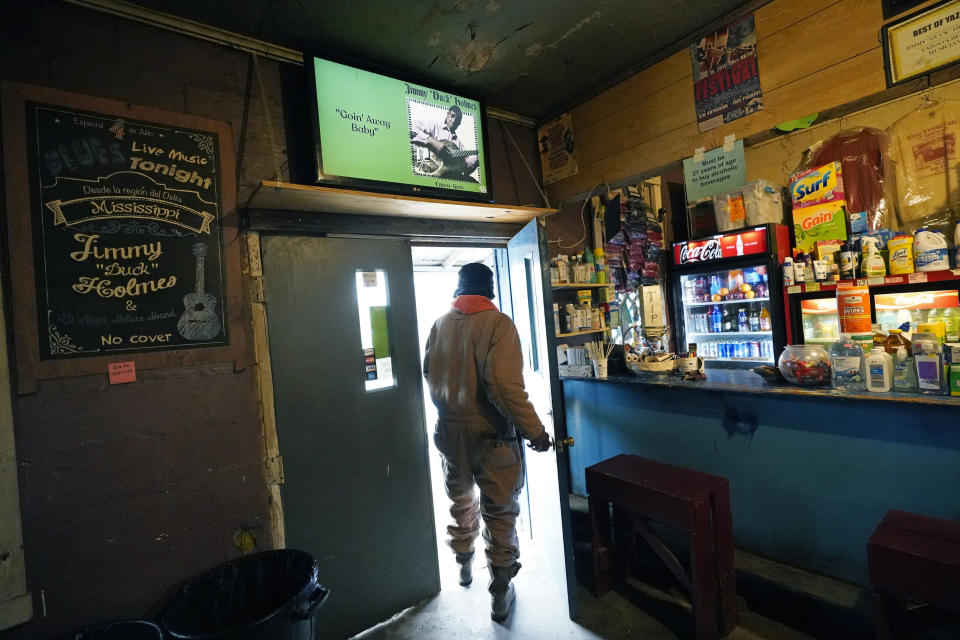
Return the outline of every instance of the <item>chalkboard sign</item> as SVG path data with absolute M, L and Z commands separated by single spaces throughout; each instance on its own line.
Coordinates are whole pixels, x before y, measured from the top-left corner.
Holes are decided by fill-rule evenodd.
M 26 212 L 9 211 L 13 264 L 15 305 L 24 277 L 32 279 L 36 367 L 41 378 L 44 363 L 108 357 L 111 362 L 141 354 L 172 352 L 188 349 L 221 349 L 230 345 L 233 285 L 228 286 L 229 270 L 239 262 L 224 245 L 227 234 L 237 240 L 231 194 L 229 222 L 223 205 L 225 189 L 233 189 L 233 176 L 224 172 L 223 156 L 225 125 L 211 121 L 212 129 L 191 127 L 198 119 L 92 99 L 44 101 L 28 99 L 53 92 L 18 85 L 26 162 L 26 185 L 15 185 L 21 192 L 28 186 L 28 223 L 18 216 Z M 4 86 L 5 157 L 19 141 L 7 139 L 8 130 L 20 130 L 5 113 L 15 100 Z M 182 357 L 157 359 L 156 366 L 200 359 Z M 18 197 L 10 197 L 11 176 L 7 174 L 8 204 L 17 204 Z M 145 119 L 139 115 L 162 115 L 164 120 Z M 151 366 L 138 357 L 138 368 Z M 72 370 L 54 367 L 49 374 Z M 82 108 L 102 105 L 113 110 Z
M 109 352 L 130 352 L 228 344 L 224 311 L 218 203 L 219 172 L 216 134 L 37 104 L 28 103 L 28 129 L 30 133 L 34 200 L 38 207 L 33 218 L 41 359 L 74 357 Z

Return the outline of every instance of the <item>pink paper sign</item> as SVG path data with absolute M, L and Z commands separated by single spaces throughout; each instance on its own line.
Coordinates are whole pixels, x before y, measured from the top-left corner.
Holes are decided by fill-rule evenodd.
M 108 367 L 109 379 L 110 384 L 119 384 L 132 382 L 136 382 L 136 370 L 134 361 L 109 363 Z

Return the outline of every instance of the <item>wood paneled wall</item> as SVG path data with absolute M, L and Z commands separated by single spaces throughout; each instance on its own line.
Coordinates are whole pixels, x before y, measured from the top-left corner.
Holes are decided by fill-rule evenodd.
M 691 56 L 687 48 L 620 83 L 573 110 L 573 128 L 577 141 L 579 174 L 550 186 L 551 201 L 557 203 L 586 192 L 598 184 L 616 182 L 669 164 L 691 155 L 696 147 L 719 147 L 728 133 L 743 138 L 772 129 L 776 124 L 852 102 L 886 90 L 882 51 L 878 34 L 883 22 L 880 3 L 876 0 L 775 0 L 754 11 L 758 43 L 758 59 L 764 106 L 759 112 L 702 134 L 696 125 Z

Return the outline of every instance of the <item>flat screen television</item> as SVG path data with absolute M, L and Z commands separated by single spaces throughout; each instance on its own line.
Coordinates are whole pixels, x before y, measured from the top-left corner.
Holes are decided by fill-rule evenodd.
M 480 100 L 423 84 L 385 75 L 318 55 L 306 55 L 305 61 L 315 98 L 313 116 L 317 184 L 430 197 L 489 202 L 491 185 L 484 127 L 484 105 Z

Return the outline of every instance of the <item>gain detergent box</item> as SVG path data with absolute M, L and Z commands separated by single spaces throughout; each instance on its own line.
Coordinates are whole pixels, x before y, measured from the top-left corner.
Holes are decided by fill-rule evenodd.
M 811 252 L 818 241 L 837 240 L 843 241 L 847 239 L 846 226 L 846 204 L 840 163 L 833 162 L 823 166 L 805 170 L 793 175 L 790 182 L 796 248 L 803 252 Z

